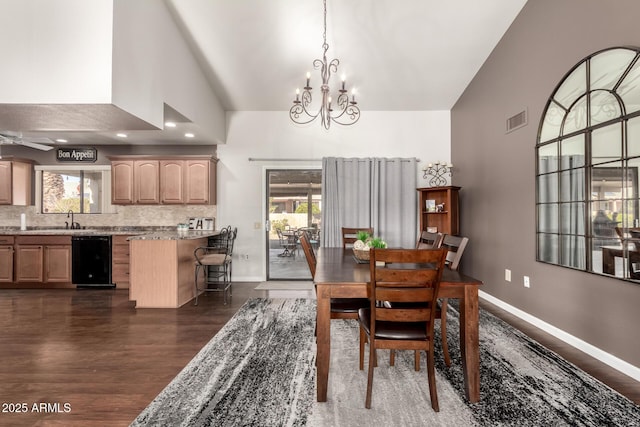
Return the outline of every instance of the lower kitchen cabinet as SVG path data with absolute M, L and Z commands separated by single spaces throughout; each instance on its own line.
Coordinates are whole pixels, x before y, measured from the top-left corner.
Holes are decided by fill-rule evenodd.
M 0 283 L 9 283 L 13 282 L 14 251 L 14 236 L 2 236 L 0 239 Z
M 15 283 L 71 284 L 71 236 L 17 236 L 15 240 Z
M 71 282 L 71 245 L 46 245 L 44 251 L 44 283 L 53 283 L 57 282 L 64 283 Z
M 130 276 L 130 247 L 128 239 L 130 235 L 114 235 L 112 238 L 112 282 L 115 283 L 117 288 L 129 288 Z
M 43 258 L 44 252 L 42 245 L 22 245 L 18 244 L 16 247 L 16 262 L 15 281 L 19 283 L 22 282 L 44 282 L 43 268 L 44 262 Z

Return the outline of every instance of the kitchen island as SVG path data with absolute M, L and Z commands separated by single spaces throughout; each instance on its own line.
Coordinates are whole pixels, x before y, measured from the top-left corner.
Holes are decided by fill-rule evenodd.
M 129 237 L 130 247 L 130 292 L 129 299 L 136 302 L 136 308 L 178 308 L 194 298 L 194 252 L 197 247 L 207 246 L 208 238 L 219 234 L 219 231 L 166 231 Z

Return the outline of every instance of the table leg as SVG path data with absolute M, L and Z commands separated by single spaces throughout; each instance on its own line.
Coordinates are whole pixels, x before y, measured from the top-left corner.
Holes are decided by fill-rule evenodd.
M 464 297 L 460 299 L 460 340 L 464 378 L 465 394 L 470 403 L 477 403 L 480 399 L 480 383 L 479 360 L 479 332 L 478 328 L 479 316 L 478 293 L 477 286 L 464 286 Z
M 317 332 L 316 340 L 317 344 L 317 355 L 316 359 L 317 369 L 317 402 L 327 402 L 327 394 L 330 354 L 330 289 L 329 285 L 317 284 L 317 316 L 316 320 Z

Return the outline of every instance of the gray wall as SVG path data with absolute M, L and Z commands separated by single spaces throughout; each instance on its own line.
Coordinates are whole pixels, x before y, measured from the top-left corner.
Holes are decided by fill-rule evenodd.
M 588 55 L 603 48 L 626 45 L 640 46 L 640 32 L 638 25 L 640 6 L 639 0 L 530 0 L 524 8 L 452 110 L 452 162 L 456 165 L 453 182 L 461 187 L 461 232 L 470 237 L 470 244 L 463 260 L 462 270 L 484 281 L 483 291 L 584 341 L 635 366 L 640 368 L 640 285 L 541 263 L 535 261 L 535 212 L 534 151 L 539 121 L 547 99 L 566 72 Z M 528 126 L 505 135 L 506 120 L 524 108 L 528 109 Z M 531 276 L 531 289 L 523 288 L 523 275 Z M 512 283 L 504 281 L 505 267 L 512 270 Z

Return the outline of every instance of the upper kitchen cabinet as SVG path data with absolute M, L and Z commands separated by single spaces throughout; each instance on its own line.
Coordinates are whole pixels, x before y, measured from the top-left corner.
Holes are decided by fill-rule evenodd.
M 112 196 L 112 204 L 134 204 L 133 177 L 133 160 L 116 160 L 111 163 L 112 183 L 111 194 Z
M 32 184 L 33 166 L 30 161 L 15 160 L 9 161 L 0 161 L 0 205 L 32 205 Z
M 159 164 L 159 160 L 136 160 L 134 163 L 134 196 L 137 204 L 158 204 L 160 200 L 160 193 L 159 189 L 160 185 Z
M 216 204 L 216 163 L 211 159 L 203 159 L 199 160 L 189 160 L 185 161 L 185 203 L 190 204 Z
M 170 158 L 163 158 L 147 156 L 121 158 L 111 157 L 112 165 L 112 204 L 216 204 L 216 159 L 208 156 L 185 156 Z
M 160 163 L 160 180 L 161 196 L 160 194 L 161 203 L 166 204 L 180 204 L 185 203 L 184 194 L 185 183 L 184 162 L 183 160 L 162 160 Z

